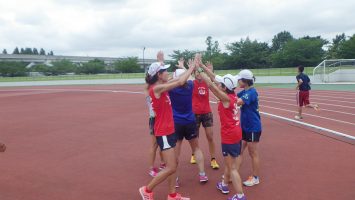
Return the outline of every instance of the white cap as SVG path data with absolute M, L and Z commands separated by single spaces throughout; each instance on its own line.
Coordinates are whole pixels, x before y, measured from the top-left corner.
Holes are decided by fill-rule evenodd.
M 173 74 L 173 78 L 176 79 L 180 77 L 185 71 L 186 73 L 186 70 L 184 69 L 176 69 L 176 70 Z
M 151 64 L 148 70 L 148 74 L 151 76 L 153 76 L 160 71 L 160 70 L 169 68 L 171 66 L 169 65 L 163 65 L 163 64 L 159 62 L 155 62 Z
M 234 88 L 236 88 L 238 84 L 238 81 L 235 76 L 234 76 L 230 74 L 227 74 L 223 76 L 224 77 L 217 75 L 215 76 L 215 80 L 219 82 L 224 84 L 229 90 L 234 90 Z
M 238 75 L 237 75 L 234 77 L 238 80 L 241 79 L 254 80 L 254 76 L 252 72 L 250 70 L 244 69 L 246 70 L 241 70 Z

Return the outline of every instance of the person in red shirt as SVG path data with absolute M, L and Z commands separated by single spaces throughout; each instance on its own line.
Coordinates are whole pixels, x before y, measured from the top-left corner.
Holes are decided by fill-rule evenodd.
M 222 181 L 217 183 L 217 188 L 224 194 L 229 193 L 228 185 L 228 181 L 224 180 L 231 180 L 234 188 L 236 192 L 236 194 L 227 200 L 247 200 L 243 192 L 241 179 L 237 169 L 237 159 L 241 152 L 241 147 L 242 131 L 240 126 L 239 115 L 239 109 L 236 104 L 237 102 L 237 97 L 235 94 L 234 90 L 237 86 L 238 82 L 235 77 L 229 74 L 222 77 L 214 75 L 206 66 L 200 65 L 201 68 L 197 69 L 202 78 L 206 83 L 215 96 L 219 99 L 218 107 L 218 111 L 220 116 L 221 126 L 221 131 L 222 151 L 224 158 L 225 165 L 224 178 Z M 207 75 L 203 72 L 204 70 L 207 74 Z
M 169 82 L 169 74 L 167 71 L 168 65 L 163 65 L 164 57 L 163 52 L 159 52 L 157 57 L 159 62 L 151 64 L 146 77 L 146 81 L 150 87 L 149 92 L 152 102 L 152 107 L 155 114 L 154 133 L 156 137 L 157 143 L 161 151 L 167 167 L 156 175 L 147 185 L 140 188 L 139 192 L 143 200 L 153 200 L 153 189 L 165 180 L 168 180 L 169 184 L 169 191 L 168 200 L 190 200 L 190 198 L 182 197 L 180 194 L 176 193 L 175 182 L 176 178 L 177 160 L 175 150 L 177 139 L 175 134 L 175 130 L 172 109 L 168 91 L 185 84 L 193 71 L 195 66 L 192 60 L 189 61 L 189 69 L 177 79 Z
M 204 126 L 206 137 L 208 142 L 210 155 L 211 159 L 211 163 L 210 164 L 213 169 L 219 169 L 219 165 L 215 158 L 215 144 L 213 138 L 213 113 L 212 115 L 209 99 L 209 90 L 205 81 L 203 81 L 199 73 L 195 71 L 194 76 L 195 74 L 195 79 L 193 82 L 194 87 L 193 90 L 193 99 L 192 97 L 193 112 L 195 113 L 196 123 L 196 131 L 199 136 L 199 130 L 202 123 L 203 128 Z M 193 153 L 190 160 L 191 164 L 195 164 L 196 160 Z M 200 54 L 196 54 L 195 58 L 196 62 L 200 62 L 201 58 Z M 209 62 L 207 65 L 208 68 L 213 69 L 213 65 Z

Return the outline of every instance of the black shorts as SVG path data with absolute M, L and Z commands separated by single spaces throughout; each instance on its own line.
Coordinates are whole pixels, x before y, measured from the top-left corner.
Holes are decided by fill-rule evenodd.
M 149 120 L 149 127 L 150 135 L 154 135 L 154 131 L 155 117 L 150 117 Z
M 174 148 L 176 145 L 177 140 L 176 135 L 174 132 L 173 134 L 172 134 L 165 136 L 156 136 L 156 140 L 158 145 L 159 146 L 161 151 L 168 150 L 166 149 Z
M 194 122 L 189 124 L 183 125 L 179 124 L 175 124 L 175 131 L 177 139 L 178 140 L 183 140 L 185 138 L 186 140 L 190 140 L 198 137 L 196 130 L 196 123 Z
M 238 143 L 232 144 L 222 144 L 222 153 L 224 157 L 228 156 L 229 155 L 233 157 L 237 157 L 239 156 L 241 152 L 241 149 L 242 145 L 240 140 Z
M 242 131 L 242 139 L 247 142 L 259 142 L 261 135 L 261 131 L 257 132 L 250 132 Z
M 213 115 L 211 111 L 210 113 L 202 114 L 195 114 L 196 123 L 197 135 L 201 124 L 202 122 L 202 126 L 205 128 L 208 127 L 212 127 L 213 125 Z

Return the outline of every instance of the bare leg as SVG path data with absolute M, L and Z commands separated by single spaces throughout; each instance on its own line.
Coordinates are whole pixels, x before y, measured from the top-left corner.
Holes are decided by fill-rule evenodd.
M 258 149 L 257 151 L 258 143 L 259 142 L 250 142 L 249 144 L 248 142 L 248 147 L 249 155 L 251 156 L 252 160 L 253 176 L 259 176 L 260 163 Z
M 248 143 L 246 141 L 242 140 L 242 145 L 241 152 L 240 156 L 237 157 L 237 168 L 238 172 L 239 172 L 243 159 L 243 154 L 248 145 Z
M 213 138 L 213 127 L 206 127 L 205 130 L 206 136 L 208 143 L 209 147 L 209 151 L 211 159 L 214 158 L 215 158 L 215 144 Z
M 243 194 L 242 184 L 240 176 L 237 169 L 237 158 L 234 158 L 228 155 L 228 156 L 225 157 L 225 162 L 228 167 L 230 170 L 230 177 L 232 181 L 233 187 L 238 194 Z M 225 175 L 226 177 L 226 174 Z
M 147 186 L 147 189 L 151 191 L 159 184 L 170 177 L 169 182 L 170 186 L 171 185 L 170 183 L 174 177 L 173 177 L 175 173 L 177 168 L 177 164 L 175 148 L 172 148 L 162 151 L 163 156 L 164 160 L 166 163 L 166 168 L 157 174 L 157 176 L 152 179 Z M 175 191 L 175 184 L 173 189 L 170 188 L 171 191 Z
M 200 148 L 199 149 L 198 138 L 194 138 L 194 139 L 189 140 L 190 145 L 194 153 L 197 163 L 199 170 L 200 173 L 204 173 L 205 172 L 204 169 L 204 157 L 202 152 Z
M 150 168 L 154 168 L 154 164 L 156 156 L 156 152 L 158 147 L 156 140 L 156 138 L 153 134 L 151 137 L 152 137 L 152 143 L 149 154 L 149 162 Z
M 302 117 L 302 106 L 299 106 L 298 109 L 298 116 L 301 117 Z

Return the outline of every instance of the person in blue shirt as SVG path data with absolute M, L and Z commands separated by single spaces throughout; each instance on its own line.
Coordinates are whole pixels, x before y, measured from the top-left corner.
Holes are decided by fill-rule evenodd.
M 195 115 L 192 110 L 193 81 L 188 80 L 185 85 L 181 86 L 169 91 L 169 94 L 173 111 L 173 115 L 175 128 L 175 133 L 178 140 L 176 146 L 177 158 L 179 158 L 182 142 L 184 138 L 189 142 L 196 159 L 199 172 L 199 179 L 200 183 L 204 183 L 208 181 L 204 168 L 204 157 L 198 143 L 198 135 L 196 129 L 196 122 Z M 176 79 L 186 71 L 183 67 L 183 61 L 181 60 L 178 62 L 182 69 L 177 69 L 174 73 L 172 78 Z
M 261 119 L 259 112 L 259 105 L 258 94 L 256 90 L 253 86 L 255 78 L 250 70 L 243 70 L 236 76 L 239 86 L 244 89 L 237 94 L 238 95 L 237 105 L 240 106 L 241 113 L 240 117 L 242 130 L 242 137 L 243 141 L 242 146 L 242 150 L 241 155 L 247 147 L 250 156 L 252 160 L 252 176 L 242 183 L 246 186 L 251 186 L 256 185 L 260 183 L 259 172 L 260 165 L 258 149 L 258 145 L 262 131 Z M 242 162 L 242 156 L 239 156 L 238 165 L 238 170 Z
M 303 119 L 302 112 L 303 105 L 304 106 L 307 108 L 312 108 L 316 110 L 317 111 L 319 107 L 318 106 L 317 104 L 311 104 L 309 98 L 309 91 L 311 90 L 310 83 L 311 85 L 310 78 L 304 73 L 304 68 L 303 66 L 299 66 L 297 67 L 298 71 L 298 75 L 296 76 L 297 82 L 296 91 L 297 89 L 297 95 L 296 99 L 298 107 L 298 114 L 294 118 L 300 120 Z

